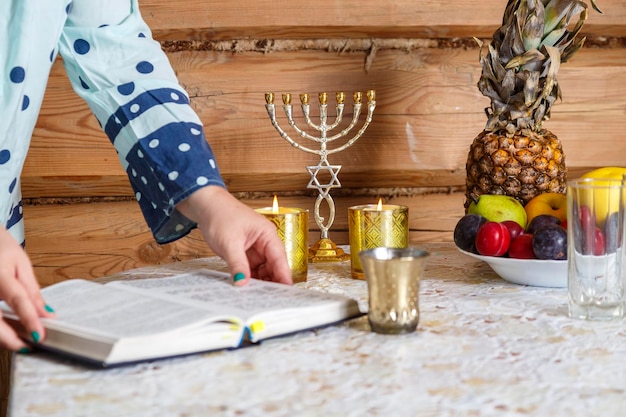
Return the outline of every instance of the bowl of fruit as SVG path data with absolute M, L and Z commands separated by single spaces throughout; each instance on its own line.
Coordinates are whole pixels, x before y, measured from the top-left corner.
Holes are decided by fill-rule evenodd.
M 466 214 L 457 222 L 454 232 L 454 241 L 460 252 L 485 262 L 503 279 L 515 284 L 545 287 L 567 287 L 567 215 L 565 194 L 545 193 L 536 197 L 524 206 L 513 198 L 501 195 L 481 195 L 477 201 L 471 204 Z

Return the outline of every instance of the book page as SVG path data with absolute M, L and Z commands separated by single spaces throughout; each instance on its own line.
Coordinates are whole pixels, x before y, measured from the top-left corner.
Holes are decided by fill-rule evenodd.
M 220 312 L 192 305 L 185 305 L 158 297 L 144 296 L 140 293 L 84 280 L 72 279 L 43 289 L 42 293 L 47 303 L 55 308 L 56 319 L 44 319 L 46 326 L 70 328 L 81 332 L 94 333 L 117 338 L 132 336 L 141 336 L 174 330 L 199 323 L 213 316 L 225 316 Z
M 232 285 L 229 275 L 221 272 L 208 270 L 200 270 L 195 272 L 187 273 L 172 277 L 110 282 L 109 286 L 116 285 L 129 286 L 178 297 L 183 297 L 201 305 L 210 305 L 214 308 L 219 306 L 219 311 L 236 314 L 242 318 L 247 318 L 260 312 L 287 309 L 292 309 L 342 302 L 345 298 L 340 296 L 302 289 L 278 283 L 256 280 L 250 280 L 248 285 L 241 287 L 236 287 Z

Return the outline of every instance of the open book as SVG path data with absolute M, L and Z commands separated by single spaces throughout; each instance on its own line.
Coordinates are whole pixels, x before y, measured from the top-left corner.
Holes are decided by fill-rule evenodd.
M 43 320 L 48 335 L 40 346 L 45 349 L 62 353 L 106 367 L 134 362 L 221 349 L 235 348 L 269 338 L 335 323 L 361 315 L 357 302 L 347 297 L 252 279 L 245 287 L 233 287 L 228 274 L 209 270 L 200 270 L 171 277 L 109 282 L 104 284 L 86 280 L 72 279 L 44 288 L 42 292 L 47 303 L 55 308 L 56 318 Z M 16 316 L 4 302 L 0 302 L 0 309 L 8 320 L 16 320 Z

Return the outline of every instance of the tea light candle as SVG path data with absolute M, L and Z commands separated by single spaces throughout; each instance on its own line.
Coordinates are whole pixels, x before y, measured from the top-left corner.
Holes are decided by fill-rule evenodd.
M 280 207 L 276 196 L 274 196 L 272 207 L 268 207 L 255 209 L 255 211 L 263 215 L 275 225 L 279 236 L 284 244 L 287 256 L 288 263 L 292 273 L 292 279 L 294 283 L 306 281 L 308 269 L 308 210 L 299 208 Z
M 361 251 L 378 247 L 397 248 L 408 248 L 408 210 L 407 206 L 382 204 L 382 198 L 377 204 L 353 206 L 349 208 L 349 238 L 351 257 L 351 274 L 354 279 L 365 279 L 359 255 Z

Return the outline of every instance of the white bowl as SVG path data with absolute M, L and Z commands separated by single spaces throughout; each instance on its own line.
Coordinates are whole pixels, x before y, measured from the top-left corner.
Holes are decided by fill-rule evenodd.
M 460 252 L 467 255 L 486 262 L 502 279 L 515 284 L 543 287 L 563 288 L 567 286 L 567 260 L 561 260 L 518 259 L 502 257 L 484 256 L 462 250 L 457 247 Z

